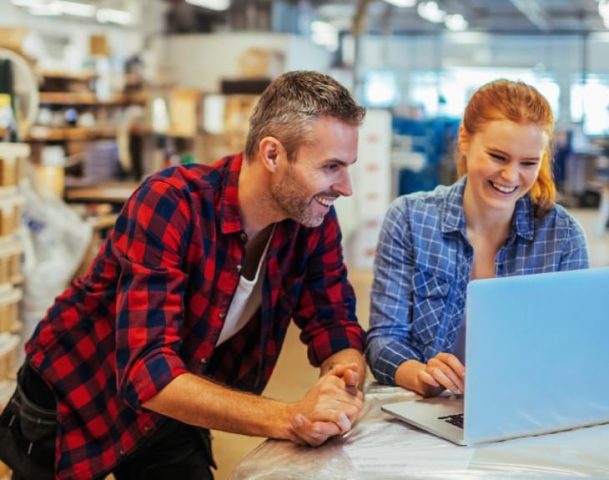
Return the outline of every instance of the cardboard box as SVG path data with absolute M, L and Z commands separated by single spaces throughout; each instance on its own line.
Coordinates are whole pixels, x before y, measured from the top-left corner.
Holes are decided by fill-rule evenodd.
M 11 287 L 8 289 L 3 289 L 0 293 L 0 333 L 12 332 L 19 328 L 18 312 L 19 314 L 19 303 L 22 298 L 22 293 L 21 289 Z
M 249 48 L 242 53 L 239 58 L 239 68 L 240 76 L 247 78 L 274 78 L 282 73 L 285 68 L 285 57 L 283 53 L 272 49 L 256 48 Z
M 17 238 L 5 237 L 0 237 L 0 285 L 11 283 L 13 284 L 20 283 L 23 279 L 21 264 L 21 256 L 23 252 L 23 246 Z
M 200 91 L 192 89 L 186 89 L 180 88 L 171 91 L 169 101 L 170 129 L 170 134 L 177 136 L 194 137 L 198 129 L 198 118 L 199 102 L 201 95 Z
M 91 56 L 96 56 L 109 57 L 111 54 L 108 42 L 106 36 L 103 34 L 93 34 L 89 37 L 90 51 Z
M 224 123 L 226 132 L 234 132 L 245 135 L 249 129 L 249 119 L 259 98 L 259 95 L 230 95 L 226 97 L 226 101 L 224 113 Z
M 30 148 L 28 144 L 2 143 L 0 146 L 0 187 L 17 186 L 22 177 L 26 162 L 30 155 Z
M 2 26 L 0 29 L 0 48 L 4 48 L 15 51 L 21 53 L 23 43 L 29 33 L 29 29 L 25 27 L 16 26 L 12 27 L 6 26 Z
M 200 141 L 197 146 L 196 157 L 199 163 L 209 164 L 225 156 L 237 153 L 243 150 L 245 146 L 245 134 L 237 132 L 220 134 L 213 134 L 205 133 L 200 136 Z
M 12 235 L 21 225 L 21 215 L 25 201 L 25 199 L 18 195 L 12 195 L 6 197 L 0 198 L 0 236 Z

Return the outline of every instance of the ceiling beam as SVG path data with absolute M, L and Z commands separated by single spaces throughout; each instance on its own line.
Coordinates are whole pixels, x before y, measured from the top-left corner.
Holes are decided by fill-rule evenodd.
M 510 0 L 513 5 L 517 9 L 532 23 L 544 32 L 549 30 L 548 18 L 543 8 L 537 0 Z

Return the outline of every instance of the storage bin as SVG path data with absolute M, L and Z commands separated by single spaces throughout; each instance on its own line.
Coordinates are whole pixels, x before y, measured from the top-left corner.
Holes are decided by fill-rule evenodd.
M 2 286 L 0 293 L 0 334 L 15 331 L 20 328 L 20 324 L 18 320 L 19 310 L 19 303 L 22 297 L 22 293 L 21 289 L 9 286 Z
M 28 144 L 6 143 L 0 143 L 0 187 L 9 187 L 18 185 L 23 175 L 25 164 L 30 155 L 30 148 Z
M 21 218 L 24 202 L 24 198 L 19 195 L 12 195 L 5 197 L 0 197 L 0 236 L 5 236 L 13 234 L 21 225 Z
M 19 343 L 19 336 L 8 333 L 0 333 L 0 382 L 15 377 L 17 366 L 17 350 Z
M 0 237 L 0 285 L 8 283 L 14 284 L 21 283 L 23 279 L 21 265 L 23 247 L 20 241 L 14 237 Z

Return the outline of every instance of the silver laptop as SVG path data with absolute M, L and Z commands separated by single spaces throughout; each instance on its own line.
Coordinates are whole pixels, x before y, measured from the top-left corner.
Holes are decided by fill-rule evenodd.
M 461 445 L 468 445 L 546 433 L 609 422 L 609 267 L 583 270 L 470 281 L 467 292 L 466 367 L 465 393 L 463 397 L 448 396 L 384 405 L 383 410 L 417 427 Z

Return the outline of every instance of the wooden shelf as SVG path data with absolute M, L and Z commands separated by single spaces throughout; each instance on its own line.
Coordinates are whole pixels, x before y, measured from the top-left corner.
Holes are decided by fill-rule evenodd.
M 86 92 L 40 92 L 40 103 L 50 105 L 97 105 L 101 106 L 110 105 L 125 105 L 133 103 L 144 103 L 146 99 L 146 94 L 120 94 L 108 99 L 99 99 L 94 93 Z
M 72 140 L 75 141 L 82 140 L 80 141 L 102 138 L 114 138 L 118 132 L 116 128 L 112 127 L 93 127 L 89 128 L 77 127 L 65 127 L 49 128 L 41 126 L 35 126 L 31 128 L 29 133 L 25 140 L 31 142 L 60 141 Z M 142 126 L 132 126 L 128 132 L 134 135 L 146 135 L 150 133 L 150 129 Z
M 26 141 L 53 141 L 76 140 L 86 140 L 98 138 L 111 138 L 117 135 L 116 128 L 87 128 L 75 127 L 53 128 L 41 127 L 40 126 L 31 128 Z
M 57 70 L 37 70 L 37 75 L 44 78 L 63 79 L 73 81 L 89 81 L 95 79 L 98 75 L 93 72 L 84 71 L 78 72 L 72 72 Z
M 79 187 L 70 187 L 66 186 L 65 195 L 66 200 L 74 202 L 96 202 L 123 203 L 128 199 L 135 189 L 139 186 L 140 182 L 131 181 L 125 182 L 106 182 L 94 185 Z

